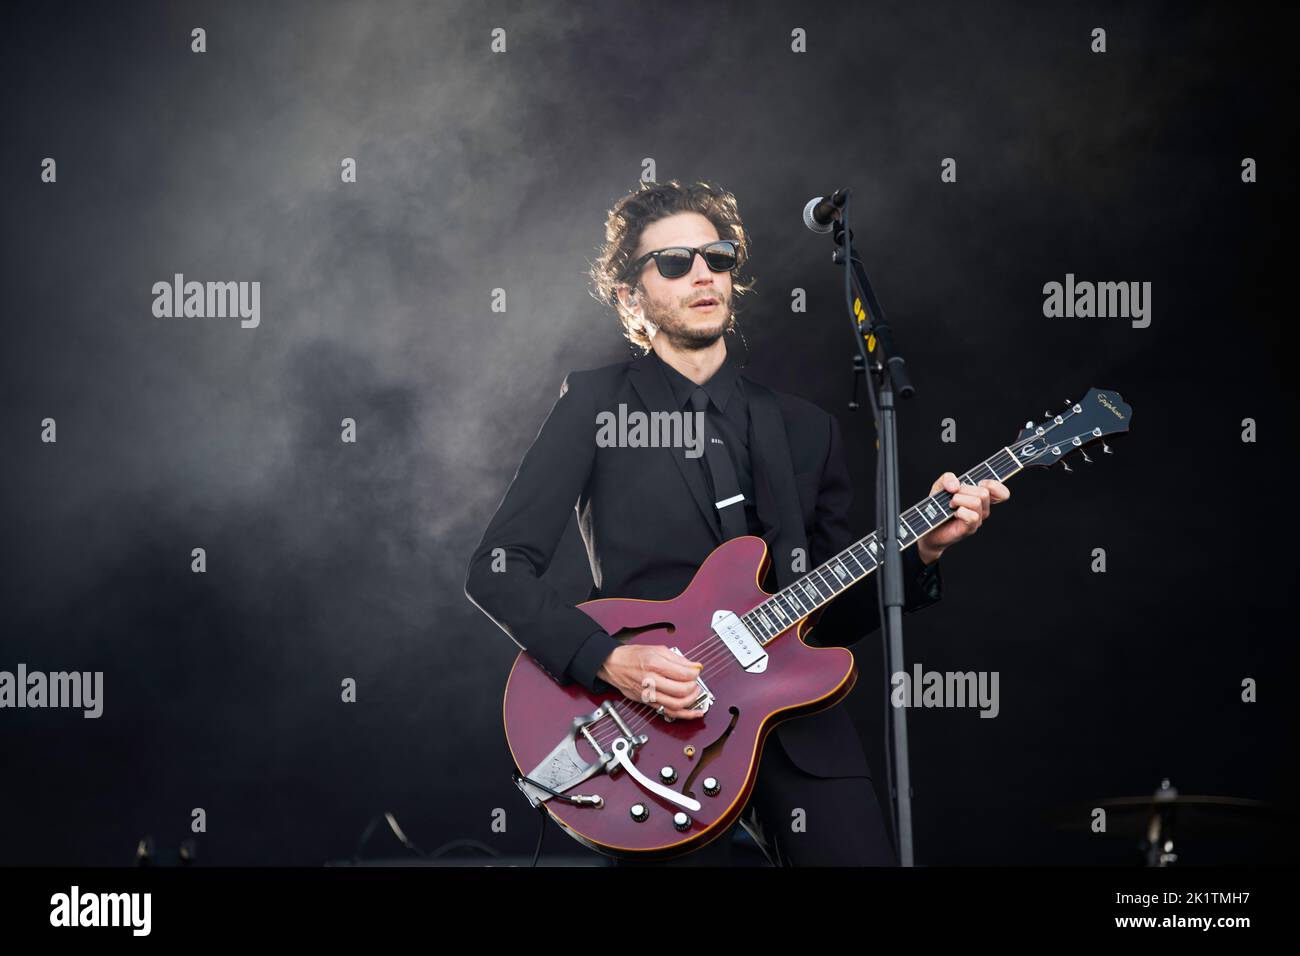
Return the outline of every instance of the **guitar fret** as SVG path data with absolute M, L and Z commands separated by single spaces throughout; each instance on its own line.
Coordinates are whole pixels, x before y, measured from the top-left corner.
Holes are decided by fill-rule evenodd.
M 928 496 L 920 508 L 920 512 L 930 522 L 933 528 L 944 521 L 946 517 L 944 507 L 936 502 L 933 496 Z
M 861 542 L 857 542 L 853 547 L 858 549 L 859 554 L 855 554 L 854 558 L 864 570 L 864 576 L 872 572 L 878 567 L 878 563 L 868 550 Z
M 1004 474 L 997 470 L 993 470 L 999 481 L 1014 474 L 1020 467 L 1014 455 L 1011 454 L 1009 448 L 1005 448 L 1004 452 L 1007 456 L 1007 470 Z
M 776 617 L 783 630 L 791 623 L 789 616 L 783 609 L 778 598 L 774 596 L 773 598 L 766 602 L 770 607 L 774 616 Z
M 900 517 L 912 533 L 918 537 L 929 531 L 932 526 L 914 509 L 910 509 L 909 512 L 904 512 Z
M 842 591 L 864 579 L 883 565 L 883 545 L 878 532 L 873 531 L 750 610 L 741 620 L 762 643 L 766 643 L 838 596 Z M 920 537 L 953 517 L 952 494 L 941 490 L 924 498 L 911 508 L 900 512 L 897 536 L 899 550 L 903 551 Z M 1023 466 L 1009 448 L 1005 447 L 996 454 L 958 477 L 962 484 L 974 485 L 985 478 L 1001 481 L 1019 471 Z
M 820 569 L 814 569 L 806 578 L 814 587 L 818 595 L 818 599 L 819 603 L 823 603 L 833 596 L 833 592 L 826 583 L 821 573 Z

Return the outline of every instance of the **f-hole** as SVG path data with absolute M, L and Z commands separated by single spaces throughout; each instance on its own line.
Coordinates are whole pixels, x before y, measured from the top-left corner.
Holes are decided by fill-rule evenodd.
M 667 621 L 634 627 L 624 627 L 610 635 L 619 640 L 630 639 L 648 631 L 662 630 L 667 634 L 675 633 L 675 625 Z

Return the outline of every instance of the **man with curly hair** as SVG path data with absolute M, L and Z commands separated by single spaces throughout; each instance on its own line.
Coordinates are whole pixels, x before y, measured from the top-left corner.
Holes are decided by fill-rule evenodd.
M 623 645 L 541 579 L 574 509 L 595 582 L 588 599 L 607 597 L 666 600 L 682 592 L 703 560 L 723 541 L 744 534 L 762 536 L 774 558 L 769 575 L 779 588 L 796 578 L 789 555 L 804 554 L 811 569 L 860 538 L 848 525 L 852 488 L 837 419 L 804 399 L 770 390 L 745 374 L 728 351 L 724 335 L 735 327 L 735 298 L 754 289 L 739 274 L 748 261 L 748 239 L 733 195 L 711 184 L 643 184 L 618 202 L 607 216 L 605 242 L 590 271 L 595 296 L 615 309 L 638 356 L 623 363 L 570 374 L 469 562 L 465 594 L 560 683 L 575 681 L 597 695 L 616 691 L 637 702 L 653 699 L 661 713 L 679 720 L 695 720 L 699 665 L 661 646 Z M 777 865 L 892 865 L 896 860 L 859 738 L 843 706 L 779 723 L 766 740 L 755 787 L 740 822 Z M 942 586 L 938 560 L 947 546 L 979 529 L 993 503 L 1010 497 L 1004 484 L 987 479 L 972 487 L 945 471 L 930 489 L 952 492 L 956 519 L 934 529 L 903 553 L 906 612 L 940 601 Z M 596 441 L 596 419 L 621 405 L 645 413 L 699 412 L 708 441 L 722 448 L 693 458 L 668 448 L 612 449 Z M 831 601 L 808 640 L 813 644 L 851 643 L 880 626 L 876 587 L 860 586 Z M 730 862 L 730 839 L 724 836 L 672 863 L 718 865 Z M 493 550 L 504 549 L 508 566 L 523 568 L 523 574 L 493 574 Z M 804 827 L 790 827 L 797 810 Z

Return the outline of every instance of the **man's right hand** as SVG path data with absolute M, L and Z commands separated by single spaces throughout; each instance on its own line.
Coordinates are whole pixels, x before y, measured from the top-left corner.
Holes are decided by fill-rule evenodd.
M 663 705 L 663 715 L 679 719 L 700 717 L 706 712 L 702 709 L 689 709 L 702 693 L 696 678 L 702 669 L 702 663 L 691 661 L 662 645 L 629 645 L 620 646 L 611 652 L 598 672 L 598 676 L 618 689 L 629 699 L 656 707 Z

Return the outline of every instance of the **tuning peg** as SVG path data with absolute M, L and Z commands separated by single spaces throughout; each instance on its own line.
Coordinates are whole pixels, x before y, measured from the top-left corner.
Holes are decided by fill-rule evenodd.
M 1109 446 L 1103 441 L 1103 447 L 1104 453 L 1111 454 L 1113 453 Z
M 1070 467 L 1066 461 L 1062 460 L 1061 464 L 1065 471 L 1070 472 L 1074 471 Z
M 1092 463 L 1092 459 L 1089 458 L 1084 450 L 1080 448 L 1080 452 L 1084 460 L 1088 463 Z

